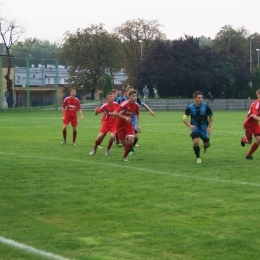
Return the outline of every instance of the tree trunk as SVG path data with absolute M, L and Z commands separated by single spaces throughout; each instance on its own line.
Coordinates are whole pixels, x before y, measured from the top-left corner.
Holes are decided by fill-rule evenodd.
M 13 108 L 13 92 L 12 83 L 12 79 L 10 79 L 11 67 L 12 61 L 11 63 L 11 58 L 8 50 L 7 54 L 8 53 L 7 57 L 8 59 L 8 63 L 7 74 L 4 76 L 6 80 L 7 84 L 7 94 L 6 98 L 7 100 L 8 108 Z

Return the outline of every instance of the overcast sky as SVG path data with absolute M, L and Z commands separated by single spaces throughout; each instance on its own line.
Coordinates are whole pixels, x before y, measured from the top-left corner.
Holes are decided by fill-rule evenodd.
M 243 26 L 251 33 L 255 32 L 260 33 L 260 0 L 0 0 L 1 15 L 17 19 L 24 27 L 26 31 L 23 38 L 37 38 L 47 40 L 54 42 L 61 40 L 65 31 L 73 32 L 80 28 L 85 28 L 92 24 L 104 23 L 107 30 L 111 32 L 113 28 L 122 25 L 125 21 L 140 18 L 147 20 L 152 20 L 157 19 L 162 26 L 162 30 L 169 39 L 177 39 L 187 34 L 195 37 L 204 36 L 214 39 L 216 35 L 224 25 L 231 25 L 236 29 Z

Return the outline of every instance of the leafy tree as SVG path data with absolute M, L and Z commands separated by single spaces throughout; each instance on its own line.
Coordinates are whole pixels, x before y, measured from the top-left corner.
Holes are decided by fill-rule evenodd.
M 212 42 L 212 41 L 210 37 L 209 37 L 202 36 L 198 38 L 199 42 L 199 45 L 202 46 L 211 46 Z
M 9 94 L 7 98 L 8 108 L 12 108 L 13 106 L 13 81 L 10 77 L 11 70 L 13 59 L 13 58 L 11 54 L 11 48 L 12 48 L 14 44 L 18 42 L 20 37 L 24 32 L 22 26 L 18 24 L 16 20 L 9 20 L 4 18 L 0 18 L 0 36 L 2 40 L 4 47 L 4 54 L 6 54 L 8 58 L 8 63 L 7 74 L 3 77 L 6 79 L 7 87 L 8 94 Z
M 260 69 L 258 66 L 256 69 L 255 75 L 254 73 L 253 84 L 252 88 L 253 86 L 252 92 L 254 93 L 251 93 L 255 95 L 255 92 L 260 89 Z
M 105 74 L 105 77 L 104 82 L 102 88 L 102 92 L 104 99 L 106 96 L 106 94 L 110 92 L 113 88 L 112 80 L 109 74 Z
M 83 29 L 79 29 L 74 33 L 66 32 L 65 35 L 64 43 L 61 50 L 58 55 L 59 58 L 69 66 L 69 73 L 70 77 L 67 81 L 76 87 L 83 86 L 83 91 L 86 93 L 95 93 L 97 89 L 101 89 L 102 87 L 104 77 L 107 72 L 117 72 L 122 66 L 121 61 L 120 45 L 113 35 L 109 34 L 104 28 L 103 24 L 98 25 L 91 25 L 90 27 Z
M 46 60 L 46 62 L 51 61 L 49 60 L 57 59 L 57 55 L 61 48 L 61 46 L 60 45 L 56 43 L 52 43 L 46 40 L 42 40 L 34 38 L 33 39 L 29 38 L 27 38 L 22 42 L 18 42 L 13 46 L 12 51 L 12 55 L 16 58 L 15 61 L 15 65 L 18 66 L 24 66 L 24 59 L 27 58 L 31 59 L 35 59 L 35 61 L 33 60 L 30 62 L 37 62 L 42 63 L 41 59 L 42 60 Z M 18 58 L 23 58 L 21 59 Z
M 120 43 L 121 43 L 124 54 L 124 68 L 128 76 L 128 80 L 130 81 L 132 85 L 139 86 L 141 89 L 140 82 L 138 82 L 136 77 L 137 73 L 141 66 L 141 50 L 142 52 L 142 57 L 145 57 L 148 51 L 152 45 L 155 40 L 161 40 L 165 39 L 165 34 L 161 32 L 160 28 L 161 26 L 157 20 L 153 20 L 149 21 L 142 19 L 136 19 L 134 20 L 128 20 L 120 26 L 114 29 L 114 33 Z M 142 43 L 139 42 L 142 41 Z

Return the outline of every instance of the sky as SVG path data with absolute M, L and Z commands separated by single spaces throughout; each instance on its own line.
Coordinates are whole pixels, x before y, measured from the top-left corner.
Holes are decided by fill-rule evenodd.
M 53 42 L 61 42 L 66 31 L 74 32 L 79 28 L 85 28 L 92 24 L 96 24 L 103 23 L 108 31 L 112 32 L 113 28 L 120 26 L 126 21 L 139 18 L 147 20 L 157 20 L 162 25 L 161 29 L 166 35 L 167 39 L 177 39 L 186 35 L 197 37 L 204 36 L 213 39 L 223 26 L 230 25 L 235 29 L 243 27 L 251 33 L 260 33 L 260 0 L 159 0 L 0 0 L 0 15 L 6 17 L 17 20 L 25 28 L 25 33 L 21 40 L 25 38 L 36 38 Z

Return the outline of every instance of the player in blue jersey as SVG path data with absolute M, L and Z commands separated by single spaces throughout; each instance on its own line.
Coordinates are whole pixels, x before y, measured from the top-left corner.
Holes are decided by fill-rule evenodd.
M 201 138 L 203 142 L 204 150 L 205 154 L 206 150 L 210 145 L 209 138 L 211 131 L 211 127 L 213 119 L 213 115 L 212 111 L 208 105 L 206 103 L 202 102 L 203 100 L 203 93 L 199 91 L 196 91 L 193 95 L 194 103 L 190 105 L 186 108 L 185 113 L 183 117 L 183 121 L 190 129 L 191 134 L 190 135 L 193 141 L 193 149 L 195 154 L 197 158 L 197 163 L 201 163 L 200 149 L 199 142 L 199 138 Z M 191 118 L 189 123 L 188 119 L 189 118 L 189 116 Z

